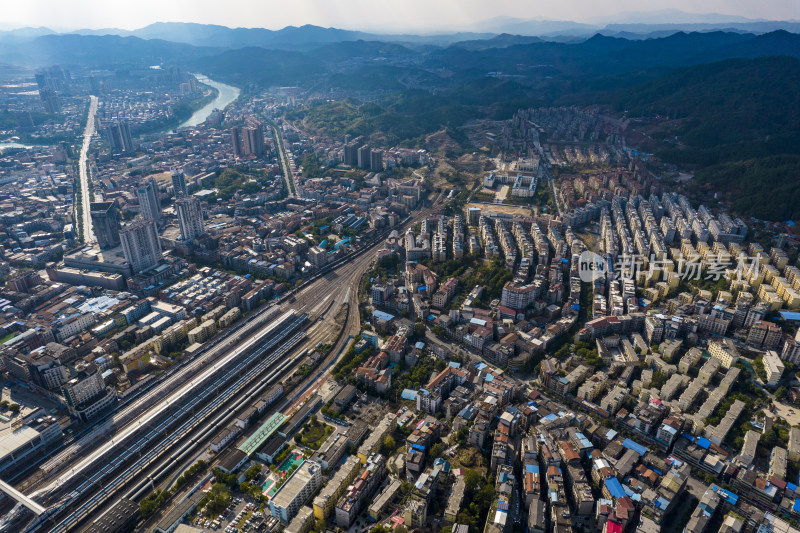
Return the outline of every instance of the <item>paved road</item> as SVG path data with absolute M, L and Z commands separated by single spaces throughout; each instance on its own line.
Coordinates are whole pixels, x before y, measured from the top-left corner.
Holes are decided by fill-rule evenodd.
M 85 244 L 94 244 L 96 241 L 92 227 L 90 201 L 89 174 L 87 166 L 88 152 L 91 140 L 95 130 L 95 116 L 98 105 L 98 100 L 96 96 L 90 95 L 90 105 L 86 125 L 83 136 L 83 144 L 80 152 L 79 165 L 79 171 L 81 194 L 81 217 L 83 221 L 83 236 Z
M 286 151 L 283 139 L 279 128 L 271 122 L 268 123 L 273 130 L 279 154 L 279 158 L 289 197 L 297 197 L 296 190 L 296 185 L 294 181 L 294 178 Z
M 558 211 L 559 216 L 562 216 L 562 210 L 555 186 L 554 179 L 548 168 L 545 167 L 544 171 L 546 175 L 546 178 L 550 186 L 552 195 L 553 195 L 553 200 L 555 204 Z

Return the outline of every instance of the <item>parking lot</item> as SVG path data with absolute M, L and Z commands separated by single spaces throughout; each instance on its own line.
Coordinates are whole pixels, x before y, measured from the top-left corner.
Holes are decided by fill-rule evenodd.
M 263 522 L 264 514 L 258 511 L 258 504 L 254 503 L 248 498 L 234 497 L 225 512 L 220 515 L 211 517 L 205 516 L 199 516 L 194 519 L 193 525 L 211 530 L 221 530 L 227 533 L 242 533 L 248 531 L 254 531 L 258 530 L 258 524 Z
M 785 420 L 790 426 L 794 426 L 800 424 L 800 408 L 797 409 L 793 406 L 779 401 L 775 401 L 774 404 L 776 408 L 774 414 Z

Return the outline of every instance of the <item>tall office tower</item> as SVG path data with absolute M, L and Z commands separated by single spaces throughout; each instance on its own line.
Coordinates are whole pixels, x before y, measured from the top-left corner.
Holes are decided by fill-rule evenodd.
M 357 154 L 357 163 L 359 168 L 364 169 L 368 169 L 370 165 L 370 154 L 371 150 L 369 146 L 365 145 L 358 149 Z
M 188 190 L 184 173 L 176 169 L 172 169 L 172 181 L 174 194 L 176 198 L 188 195 Z
M 123 143 L 120 135 L 120 131 L 116 122 L 109 124 L 102 128 L 102 134 L 109 146 L 112 152 L 121 152 Z
M 244 156 L 243 145 L 242 140 L 239 128 L 235 126 L 230 129 L 231 135 L 231 139 L 234 156 L 238 158 Z
M 141 186 L 137 188 L 137 196 L 139 201 L 142 217 L 145 219 L 152 220 L 157 223 L 161 220 L 161 209 L 157 185 L 154 178 L 151 175 Z
M 183 241 L 190 241 L 205 234 L 202 209 L 200 200 L 190 195 L 177 199 L 175 203 L 178 216 L 181 233 L 181 237 Z
M 103 133 L 113 153 L 114 152 L 123 152 L 128 153 L 133 152 L 135 148 L 133 142 L 129 124 L 125 121 L 116 121 L 103 129 Z
M 39 89 L 48 88 L 59 93 L 61 93 L 69 89 L 66 84 L 71 78 L 68 71 L 59 66 L 53 66 L 35 74 L 35 78 Z
M 116 200 L 111 202 L 92 202 L 90 205 L 90 212 L 94 233 L 101 249 L 105 249 L 112 248 L 120 244 L 120 221 L 117 209 Z
M 120 230 L 120 238 L 124 255 L 131 268 L 134 275 L 154 266 L 162 259 L 162 252 L 155 224 L 152 220 L 137 219 Z
M 252 154 L 258 156 L 264 155 L 265 151 L 265 143 L 263 129 L 261 123 L 243 128 L 242 133 L 242 137 L 244 152 L 247 155 Z
M 56 92 L 50 88 L 44 87 L 46 88 L 39 89 L 39 94 L 46 113 L 59 113 L 62 111 L 60 101 Z
M 383 169 L 383 150 L 372 150 L 370 154 L 370 163 L 369 167 L 371 171 L 377 172 L 381 172 Z

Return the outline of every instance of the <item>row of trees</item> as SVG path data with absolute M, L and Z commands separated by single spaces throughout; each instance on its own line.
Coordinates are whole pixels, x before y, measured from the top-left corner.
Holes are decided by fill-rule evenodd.
M 146 519 L 153 515 L 156 511 L 162 505 L 176 492 L 193 478 L 197 474 L 207 468 L 208 464 L 206 461 L 200 460 L 185 471 L 176 481 L 174 486 L 165 490 L 157 490 L 146 496 L 140 503 L 140 510 L 142 518 Z
M 465 503 L 459 512 L 456 519 L 458 523 L 467 525 L 471 533 L 476 533 L 480 531 L 486 520 L 488 512 L 495 498 L 495 491 L 494 474 L 490 474 L 487 478 L 482 477 L 476 470 L 468 469 L 465 473 L 465 478 L 466 492 L 464 500 Z
M 369 346 L 360 353 L 356 353 L 355 349 L 351 346 L 348 350 L 335 366 L 333 370 L 334 377 L 341 381 L 346 381 L 350 376 L 354 375 L 355 370 L 365 361 L 375 353 L 375 347 Z M 355 342 L 361 339 L 357 337 Z

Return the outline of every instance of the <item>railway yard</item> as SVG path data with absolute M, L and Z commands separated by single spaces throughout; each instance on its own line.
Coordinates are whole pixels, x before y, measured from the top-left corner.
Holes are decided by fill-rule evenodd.
M 329 347 L 323 360 L 291 390 L 286 390 L 267 413 L 280 412 L 289 417 L 329 380 L 333 365 L 360 328 L 358 286 L 362 276 L 374 260 L 374 248 L 381 242 L 380 238 L 329 268 L 302 287 L 259 310 L 215 339 L 200 352 L 150 383 L 145 389 L 46 458 L 17 489 L 47 507 L 26 531 L 71 531 L 86 525 L 86 519 L 101 516 L 121 497 L 138 502 L 156 488 L 166 488 L 178 472 L 192 464 L 203 454 L 213 436 L 270 387 L 282 382 L 304 362 L 309 351 L 323 344 Z M 433 211 L 425 207 L 406 222 L 415 223 Z M 28 512 L 20 505 L 10 516 L 12 521 Z M 236 444 L 245 440 L 248 435 L 240 435 Z

